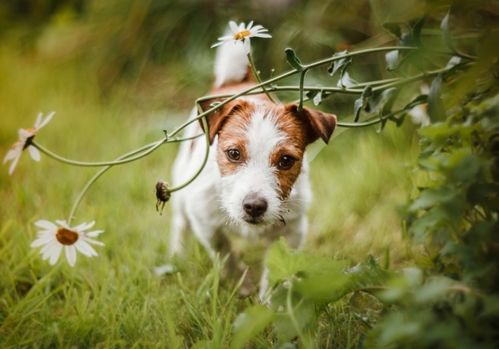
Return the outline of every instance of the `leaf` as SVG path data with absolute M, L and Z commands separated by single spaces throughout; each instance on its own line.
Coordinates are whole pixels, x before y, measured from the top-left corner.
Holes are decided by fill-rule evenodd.
M 418 198 L 413 202 L 409 208 L 410 211 L 417 211 L 421 209 L 426 209 L 433 206 L 449 202 L 455 199 L 456 195 L 455 191 L 448 188 L 441 187 L 443 188 L 432 189 L 428 189 L 424 190 Z
M 289 64 L 295 69 L 299 71 L 303 71 L 303 69 L 304 69 L 300 59 L 297 56 L 295 52 L 292 48 L 285 48 L 286 58 Z
M 317 324 L 317 318 L 316 305 L 312 300 L 302 299 L 297 293 L 293 293 L 291 300 L 293 314 L 297 324 L 297 326 L 294 324 L 289 314 L 286 302 L 287 300 L 288 290 L 281 286 L 277 291 L 275 296 L 272 300 L 272 307 L 276 306 L 281 310 L 277 311 L 273 323 L 279 341 L 282 342 L 290 341 L 298 336 L 298 331 L 296 327 L 303 332 L 304 329 L 312 329 Z
M 341 59 L 333 61 L 329 67 L 328 70 L 330 76 L 335 76 L 336 72 L 340 71 L 340 79 L 352 61 L 352 57 L 346 57 Z M 333 55 L 333 59 L 335 57 L 340 57 L 345 55 L 349 53 L 346 49 L 345 51 L 338 52 Z
M 455 52 L 455 48 L 451 37 L 449 25 L 450 21 L 450 9 L 449 9 L 446 15 L 442 20 L 440 26 L 442 33 L 443 40 L 447 46 L 451 51 Z
M 456 67 L 458 65 L 462 62 L 462 58 L 458 56 L 454 56 L 452 57 L 451 57 L 446 66 L 447 69 Z
M 231 344 L 231 348 L 243 348 L 245 344 L 246 344 L 272 322 L 275 316 L 274 311 L 262 305 L 258 304 L 248 308 L 236 318 L 233 325 L 234 327 L 234 336 Z
M 361 95 L 358 99 L 355 100 L 354 105 L 354 122 L 358 122 L 360 115 L 361 110 L 365 109 L 368 105 L 368 103 L 372 95 L 372 87 L 368 85 L 364 89 Z
M 394 103 L 399 92 L 397 88 L 394 87 L 387 89 L 382 92 L 378 107 L 379 111 L 378 112 L 379 117 L 382 121 L 380 122 L 380 126 L 377 132 L 381 132 L 386 124 L 387 120 L 384 117 L 389 114 L 390 114 Z M 399 126 L 399 119 L 396 119 L 397 126 Z
M 341 88 L 348 88 L 357 85 L 358 83 L 357 81 L 351 78 L 348 72 L 342 70 L 341 75 L 340 73 L 340 78 L 338 81 L 337 86 Z
M 405 106 L 404 105 L 404 110 L 409 110 L 413 108 L 418 105 L 423 104 L 428 102 L 428 95 L 424 94 L 420 95 L 419 95 L 416 97 L 410 102 Z
M 441 87 L 443 78 L 440 73 L 432 82 L 428 96 L 428 113 L 432 122 L 445 119 L 445 112 L 443 104 L 441 98 Z
M 385 22 L 384 24 L 383 22 L 383 27 L 386 29 L 393 35 L 397 38 L 400 39 L 402 35 L 401 27 L 401 23 L 397 22 Z
M 397 50 L 394 50 L 390 51 L 385 54 L 385 58 L 387 66 L 387 70 L 390 71 L 391 71 L 395 70 L 398 66 L 400 62 L 399 59 L 399 51 Z
M 323 92 L 322 90 L 320 91 L 314 96 L 313 100 L 313 104 L 316 106 L 320 105 L 320 104 L 322 100 L 322 96 Z
M 310 299 L 322 302 L 330 302 L 338 300 L 347 293 L 364 286 L 368 284 L 378 284 L 384 277 L 385 273 L 373 260 L 369 260 L 352 268 L 348 268 L 349 262 L 345 260 L 335 260 L 329 257 L 314 255 L 308 255 L 303 252 L 291 251 L 283 240 L 272 245 L 268 253 L 266 263 L 269 270 L 269 280 L 272 286 L 282 281 L 293 282 L 293 290 L 306 299 Z
M 426 20 L 426 17 L 421 17 L 415 24 L 411 26 L 409 31 L 401 36 L 400 44 L 403 46 L 420 46 L 421 44 L 421 34 L 422 28 Z

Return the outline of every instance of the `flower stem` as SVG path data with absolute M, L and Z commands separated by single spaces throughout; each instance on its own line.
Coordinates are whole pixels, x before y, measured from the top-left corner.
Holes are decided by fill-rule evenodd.
M 97 167 L 112 166 L 124 164 L 135 161 L 149 154 L 157 148 L 149 149 L 151 147 L 161 141 L 170 143 L 184 141 L 196 138 L 202 135 L 201 134 L 191 137 L 174 139 L 162 139 L 154 142 L 132 151 L 136 155 L 132 157 L 125 157 L 127 158 L 120 157 L 121 160 L 108 161 L 96 162 L 86 162 L 75 160 L 69 159 L 61 156 L 51 151 L 33 140 L 29 143 L 38 149 L 43 153 L 53 159 L 63 163 L 75 166 L 84 167 Z
M 78 195 L 72 207 L 67 221 L 69 225 L 74 218 L 77 210 L 81 201 L 90 188 L 106 171 L 110 169 L 114 165 L 107 165 L 107 166 L 98 171 L 85 185 L 81 191 Z M 151 153 L 165 143 L 167 139 L 165 138 L 137 149 L 121 156 L 116 160 L 126 159 L 140 153 L 143 157 Z
M 209 126 L 207 122 L 206 117 L 202 118 L 203 128 L 205 131 L 205 138 L 206 144 L 205 153 L 203 161 L 201 165 L 193 176 L 185 182 L 177 186 L 170 189 L 169 190 L 170 192 L 174 192 L 182 189 L 189 185 L 191 183 L 198 177 L 205 167 L 209 156 L 210 147 L 209 130 Z
M 174 136 L 191 124 L 220 108 L 224 105 L 244 95 L 247 95 L 260 88 L 263 90 L 264 86 L 266 86 L 300 72 L 296 68 L 261 83 L 257 84 L 238 93 L 227 96 L 227 99 L 203 112 L 179 126 L 169 135 Z M 383 47 L 361 50 L 349 53 L 344 55 L 328 58 L 303 66 L 304 68 L 309 69 L 332 62 L 337 60 L 364 54 L 396 50 L 416 50 L 418 47 L 400 46 L 392 46 L 388 47 Z M 201 98 L 196 100 L 196 104 L 205 99 Z
M 308 70 L 304 68 L 300 75 L 299 88 L 299 102 L 297 110 L 302 112 L 304 100 L 304 86 L 305 76 Z
M 254 63 L 254 59 L 253 59 L 251 51 L 247 54 L 247 55 L 250 65 L 252 71 L 255 78 L 259 84 L 263 84 L 262 83 L 262 81 Z M 270 100 L 274 103 L 276 102 L 264 86 L 262 85 L 262 88 L 264 92 Z

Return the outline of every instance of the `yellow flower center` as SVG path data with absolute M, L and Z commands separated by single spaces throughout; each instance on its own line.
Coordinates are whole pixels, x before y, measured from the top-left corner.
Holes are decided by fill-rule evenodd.
M 234 34 L 234 39 L 237 40 L 243 40 L 249 36 L 250 36 L 251 32 L 247 30 L 245 30 Z
M 64 245 L 72 245 L 77 241 L 79 237 L 78 233 L 75 232 L 71 230 L 64 228 L 59 228 L 56 233 L 56 237 L 59 242 Z

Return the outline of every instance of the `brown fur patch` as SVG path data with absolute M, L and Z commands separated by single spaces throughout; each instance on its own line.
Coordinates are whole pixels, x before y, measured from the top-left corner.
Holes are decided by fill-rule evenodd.
M 251 119 L 251 115 L 254 109 L 251 105 L 248 105 L 240 109 L 228 118 L 219 132 L 217 155 L 217 160 L 221 174 L 224 176 L 229 175 L 236 171 L 240 166 L 246 162 L 248 156 L 247 151 L 246 129 Z M 233 162 L 228 159 L 226 153 L 228 149 L 239 149 L 241 157 L 239 162 Z

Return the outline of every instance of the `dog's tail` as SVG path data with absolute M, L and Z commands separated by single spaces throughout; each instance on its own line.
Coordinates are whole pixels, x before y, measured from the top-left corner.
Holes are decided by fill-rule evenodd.
M 215 79 L 214 87 L 218 88 L 231 83 L 236 83 L 243 82 L 250 79 L 251 74 L 249 72 L 250 67 L 248 59 L 242 43 L 227 42 L 218 47 L 216 54 L 214 69 Z

